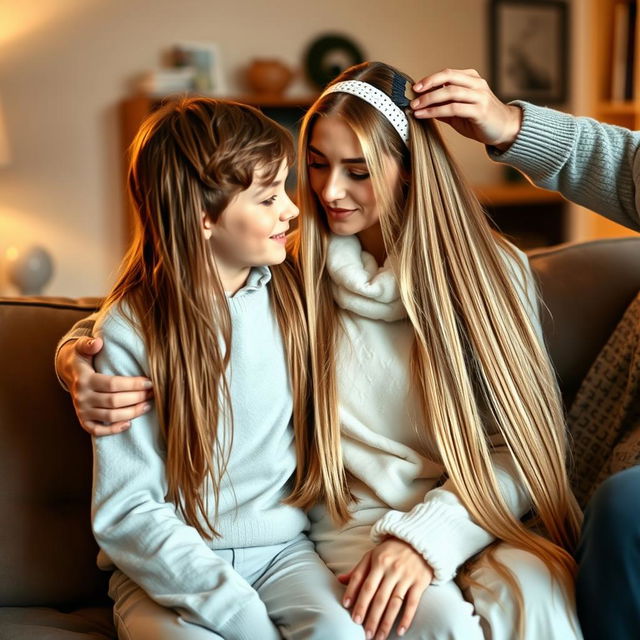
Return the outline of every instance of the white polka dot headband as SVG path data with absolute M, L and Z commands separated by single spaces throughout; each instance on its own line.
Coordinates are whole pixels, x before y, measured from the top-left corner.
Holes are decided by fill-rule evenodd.
M 406 115 L 388 95 L 376 87 L 368 83 L 360 81 L 350 80 L 339 82 L 330 86 L 322 93 L 321 98 L 329 94 L 336 92 L 347 93 L 356 96 L 369 103 L 385 116 L 390 123 L 396 130 L 406 145 L 408 146 L 409 136 L 409 127 Z

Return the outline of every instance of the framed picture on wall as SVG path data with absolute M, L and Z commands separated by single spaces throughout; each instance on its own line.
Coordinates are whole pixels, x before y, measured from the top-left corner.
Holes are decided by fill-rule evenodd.
M 491 0 L 489 11 L 489 25 L 491 69 L 491 86 L 498 97 L 505 101 L 521 99 L 540 104 L 561 104 L 567 100 L 568 30 L 568 6 L 564 0 Z
M 187 67 L 193 70 L 192 88 L 196 93 L 223 95 L 226 91 L 223 82 L 222 69 L 218 45 L 212 43 L 192 42 L 182 42 L 175 45 L 173 53 L 174 65 L 178 67 Z

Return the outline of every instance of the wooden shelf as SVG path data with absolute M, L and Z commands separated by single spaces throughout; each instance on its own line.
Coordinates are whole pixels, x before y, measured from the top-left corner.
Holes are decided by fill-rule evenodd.
M 487 213 L 492 225 L 522 249 L 526 249 L 557 244 L 565 241 L 567 228 L 566 219 L 566 202 L 560 194 L 538 188 L 527 182 L 504 182 L 490 185 L 475 185 L 473 189 Z
M 596 105 L 594 116 L 598 120 L 611 124 L 628 128 L 634 130 L 640 128 L 640 104 L 633 102 L 601 102 Z
M 315 100 L 319 96 L 316 94 L 290 95 L 286 94 L 282 95 L 278 94 L 243 94 L 239 95 L 219 96 L 208 96 L 210 97 L 239 102 L 262 108 L 264 107 L 293 108 L 297 107 L 304 108 L 308 108 Z M 172 94 L 160 95 L 136 94 L 125 100 L 124 104 L 130 106 L 134 105 L 143 106 L 148 109 L 174 97 Z M 188 94 L 174 94 L 177 95 L 190 95 Z
M 482 205 L 495 207 L 543 204 L 547 203 L 554 204 L 565 202 L 562 196 L 556 192 L 549 191 L 538 188 L 527 182 L 520 183 L 500 183 L 492 185 L 477 185 L 473 187 L 476 194 Z
M 605 114 L 634 114 L 640 111 L 640 104 L 632 101 L 620 101 L 616 102 L 610 101 L 612 102 L 602 102 L 598 104 L 596 108 L 598 112 Z

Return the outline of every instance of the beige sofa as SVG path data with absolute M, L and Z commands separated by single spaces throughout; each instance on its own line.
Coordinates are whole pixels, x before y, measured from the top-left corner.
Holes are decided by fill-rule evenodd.
M 77 424 L 69 397 L 57 384 L 53 370 L 53 354 L 56 341 L 75 321 L 91 312 L 98 301 L 45 298 L 5 299 L 0 302 L 0 640 L 98 640 L 114 637 L 110 607 L 106 597 L 106 576 L 95 567 L 96 546 L 90 531 L 91 449 L 88 435 Z M 531 262 L 539 280 L 543 297 L 553 317 L 545 314 L 545 331 L 566 401 L 571 400 L 589 366 L 640 286 L 640 239 L 634 238 L 564 246 L 531 252 Z

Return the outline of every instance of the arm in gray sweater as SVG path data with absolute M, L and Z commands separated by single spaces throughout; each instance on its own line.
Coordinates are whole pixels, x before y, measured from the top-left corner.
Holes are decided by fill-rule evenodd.
M 72 327 L 60 340 L 56 348 L 54 360 L 54 367 L 56 375 L 61 386 L 67 391 L 69 390 L 58 370 L 58 358 L 61 348 L 71 340 L 76 340 L 83 337 L 88 337 L 92 335 L 97 315 L 96 311 L 94 313 L 76 322 Z
M 640 202 L 638 184 L 640 180 L 640 133 L 616 126 L 604 124 L 589 118 L 577 117 L 524 102 L 514 102 L 523 109 L 522 127 L 515 141 L 504 154 L 490 147 L 489 154 L 494 160 L 511 165 L 525 173 L 534 183 L 541 187 L 558 191 L 568 199 L 601 214 L 618 223 L 635 230 L 640 230 Z

